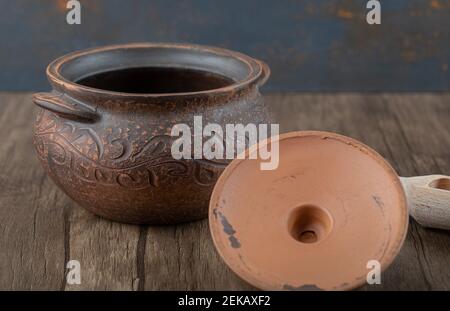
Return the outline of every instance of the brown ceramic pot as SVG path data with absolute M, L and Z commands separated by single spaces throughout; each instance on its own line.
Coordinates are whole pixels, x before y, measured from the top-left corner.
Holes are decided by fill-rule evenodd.
M 171 144 L 174 139 L 170 134 L 173 125 L 183 123 L 192 127 L 194 116 L 203 116 L 203 125 L 212 122 L 223 126 L 228 123 L 269 123 L 267 111 L 258 89 L 268 78 L 269 70 L 264 63 L 242 54 L 224 49 L 193 45 L 161 44 L 149 44 L 145 43 L 103 47 L 72 53 L 56 60 L 47 67 L 47 75 L 53 88 L 52 93 L 35 93 L 32 100 L 40 107 L 34 127 L 34 141 L 39 159 L 50 176 L 65 193 L 85 208 L 103 217 L 118 221 L 131 223 L 170 224 L 206 218 L 209 198 L 216 180 L 226 165 L 228 161 L 194 160 L 175 160 L 170 153 Z

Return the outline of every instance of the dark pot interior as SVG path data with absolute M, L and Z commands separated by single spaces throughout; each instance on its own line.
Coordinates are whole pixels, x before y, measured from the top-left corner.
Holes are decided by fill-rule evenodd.
M 231 85 L 236 81 L 218 74 L 205 71 L 183 68 L 147 67 L 138 67 L 136 68 L 131 68 L 107 71 L 88 76 L 76 81 L 76 83 L 93 88 L 117 92 L 146 94 L 147 93 L 174 93 L 197 92 L 215 89 Z
M 61 64 L 59 72 L 63 79 L 81 85 L 96 89 L 115 92 L 142 94 L 169 94 L 199 92 L 223 88 L 248 79 L 254 72 L 252 64 L 234 54 L 203 48 L 192 48 L 180 46 L 156 46 L 152 47 L 140 46 L 133 47 L 92 50 L 87 53 L 74 54 L 66 58 Z

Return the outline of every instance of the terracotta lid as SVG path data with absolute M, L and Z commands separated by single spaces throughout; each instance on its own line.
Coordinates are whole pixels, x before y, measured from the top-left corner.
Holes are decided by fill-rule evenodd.
M 407 231 L 408 216 L 404 192 L 398 177 L 392 167 L 375 151 L 354 139 L 332 133 L 304 131 L 281 135 L 279 139 L 279 165 L 277 169 L 269 171 L 260 170 L 261 159 L 236 159 L 226 168 L 216 185 L 210 203 L 209 221 L 211 233 L 218 252 L 229 267 L 243 279 L 258 288 L 266 290 L 342 290 L 354 288 L 365 283 L 369 270 L 366 265 L 372 260 L 378 260 L 383 271 L 391 263 L 400 250 Z

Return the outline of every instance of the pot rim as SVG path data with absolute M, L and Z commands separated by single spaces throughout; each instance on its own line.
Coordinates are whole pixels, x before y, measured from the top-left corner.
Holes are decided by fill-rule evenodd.
M 241 53 L 227 49 L 203 45 L 191 44 L 167 43 L 144 43 L 134 43 L 111 45 L 86 49 L 67 54 L 56 59 L 47 66 L 46 73 L 49 81 L 55 89 L 64 93 L 84 93 L 84 95 L 105 96 L 119 99 L 136 98 L 148 99 L 155 98 L 169 98 L 213 96 L 233 94 L 238 91 L 255 85 L 260 86 L 267 80 L 270 75 L 270 70 L 267 64 L 261 61 Z M 153 93 L 132 93 L 113 91 L 85 86 L 64 77 L 61 71 L 63 66 L 77 59 L 98 53 L 117 50 L 144 49 L 156 49 L 154 48 L 171 49 L 178 49 L 190 51 L 195 51 L 199 53 L 209 53 L 221 57 L 227 57 L 238 61 L 247 66 L 248 72 L 246 77 L 226 86 L 218 88 L 191 92 Z

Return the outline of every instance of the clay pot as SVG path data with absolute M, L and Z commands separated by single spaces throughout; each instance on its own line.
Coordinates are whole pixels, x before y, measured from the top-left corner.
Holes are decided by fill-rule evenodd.
M 35 93 L 32 100 L 40 107 L 34 129 L 34 140 L 39 159 L 50 176 L 65 193 L 82 206 L 94 213 L 109 219 L 128 223 L 169 224 L 190 221 L 206 217 L 209 198 L 216 180 L 228 162 L 202 159 L 196 160 L 176 160 L 171 156 L 170 147 L 175 138 L 170 136 L 172 125 L 183 123 L 192 127 L 194 116 L 203 116 L 203 125 L 212 122 L 223 126 L 228 123 L 269 123 L 267 111 L 258 89 L 269 77 L 269 69 L 264 63 L 236 52 L 222 49 L 195 45 L 151 44 L 145 43 L 103 47 L 72 53 L 56 60 L 47 67 L 47 76 L 54 90 L 50 93 Z
M 398 253 L 406 235 L 408 224 L 407 200 L 400 180 L 393 168 L 378 154 L 367 146 L 351 138 L 331 133 L 306 131 L 284 134 L 279 137 L 279 167 L 271 171 L 260 171 L 260 160 L 248 160 L 249 153 L 258 153 L 256 148 L 247 151 L 247 159 L 233 161 L 219 178 L 211 198 L 209 219 L 211 233 L 217 250 L 228 266 L 243 279 L 258 288 L 268 290 L 347 290 L 364 284 L 374 260 L 379 261 L 381 270 L 386 269 Z M 402 180 L 408 187 L 410 205 L 427 206 L 428 214 L 427 221 L 422 221 L 433 227 L 450 228 L 450 192 L 444 188 L 450 184 L 449 176 L 426 176 Z

